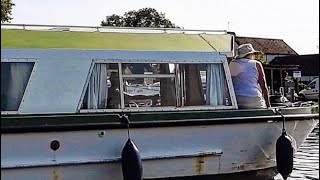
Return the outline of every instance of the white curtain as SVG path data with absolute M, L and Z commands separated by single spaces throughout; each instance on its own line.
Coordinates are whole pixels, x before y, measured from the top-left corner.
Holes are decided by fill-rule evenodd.
M 1 110 L 8 111 L 14 111 L 18 110 L 21 101 L 26 87 L 32 71 L 33 65 L 35 63 L 17 62 L 15 63 L 2 63 L 1 66 Z
M 226 85 L 226 81 L 224 71 L 222 64 L 208 64 L 207 69 L 207 73 L 206 92 L 206 104 L 211 106 L 224 105 L 225 103 L 226 94 L 225 92 L 227 88 Z
M 107 84 L 107 64 L 95 64 L 88 86 L 87 99 L 88 110 L 89 109 L 103 109 L 107 108 L 108 87 Z

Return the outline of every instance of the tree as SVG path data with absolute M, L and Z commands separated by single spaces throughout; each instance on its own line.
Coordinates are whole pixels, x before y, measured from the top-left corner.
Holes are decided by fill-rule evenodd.
M 123 17 L 120 16 L 115 14 L 110 15 L 112 16 L 107 16 L 106 21 L 102 21 L 101 25 L 104 26 L 113 26 L 118 27 L 123 26 Z
M 12 3 L 12 1 L 10 0 L 1 0 L 1 23 L 7 22 L 11 22 L 9 21 L 13 18 L 10 16 L 11 14 L 12 7 L 16 4 Z
M 256 54 L 256 58 L 255 56 L 256 60 L 260 61 L 263 65 L 265 65 L 269 64 L 267 60 L 265 58 L 265 54 L 261 52 L 257 53 Z
M 101 26 L 106 26 L 125 27 L 150 27 L 157 28 L 155 27 L 166 28 L 179 28 L 174 24 L 169 20 L 170 19 L 165 18 L 165 14 L 160 12 L 159 14 L 154 8 L 143 8 L 138 10 L 137 11 L 133 10 L 127 12 L 122 16 L 117 15 L 113 14 L 109 16 L 106 17 L 106 20 L 101 22 Z

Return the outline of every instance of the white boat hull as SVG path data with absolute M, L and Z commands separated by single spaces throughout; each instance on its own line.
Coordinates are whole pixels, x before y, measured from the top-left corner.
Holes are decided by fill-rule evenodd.
M 146 128 L 131 129 L 131 138 L 139 148 L 143 166 L 143 178 L 157 178 L 235 173 L 276 167 L 275 156 L 275 146 L 277 138 L 281 135 L 282 127 L 282 122 L 270 122 L 253 123 L 189 126 Z M 1 178 L 8 180 L 19 179 L 30 180 L 63 179 L 118 180 L 122 180 L 121 159 L 121 151 L 127 139 L 127 131 L 123 129 L 109 129 L 105 130 L 94 130 L 80 131 L 1 134 Z M 318 120 L 302 120 L 298 121 L 286 121 L 286 131 L 295 139 L 295 143 L 298 147 L 317 124 Z M 57 139 L 60 143 L 60 148 L 56 151 L 50 150 L 50 143 Z

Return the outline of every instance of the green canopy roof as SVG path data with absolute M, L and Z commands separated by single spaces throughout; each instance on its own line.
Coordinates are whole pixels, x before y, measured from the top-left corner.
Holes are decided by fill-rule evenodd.
M 165 33 L 129 33 L 107 32 L 68 32 L 54 31 L 32 30 L 17 30 L 1 29 L 1 48 L 39 48 L 43 49 L 50 48 L 81 49 L 97 49 L 120 50 L 148 50 L 171 51 L 203 51 L 207 52 L 211 51 L 228 52 L 231 48 L 231 36 L 228 34 L 203 34 Z

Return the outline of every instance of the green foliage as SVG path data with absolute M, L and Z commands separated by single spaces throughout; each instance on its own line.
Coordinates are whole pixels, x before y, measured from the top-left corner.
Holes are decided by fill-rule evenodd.
M 106 26 L 125 27 L 139 27 L 168 28 L 179 28 L 174 24 L 173 24 L 169 19 L 165 18 L 165 14 L 160 12 L 161 13 L 157 12 L 154 8 L 144 8 L 137 10 L 138 11 L 132 10 L 127 12 L 122 16 L 121 16 L 114 14 L 111 15 L 106 17 L 106 20 L 101 22 L 101 26 Z
M 299 91 L 307 88 L 307 85 L 301 82 L 299 82 L 298 85 Z
M 266 61 L 264 53 L 260 52 L 262 53 L 256 53 L 256 57 L 255 55 L 256 60 L 260 61 L 261 63 L 265 65 L 269 63 Z
M 10 16 L 11 14 L 12 7 L 16 4 L 12 3 L 12 1 L 10 0 L 1 0 L 1 23 L 7 22 L 11 22 L 9 21 L 13 18 Z
M 113 26 L 118 27 L 123 26 L 124 20 L 123 21 L 123 17 L 120 16 L 115 14 L 110 15 L 112 16 L 107 16 L 106 21 L 102 21 L 101 24 L 101 26 Z

